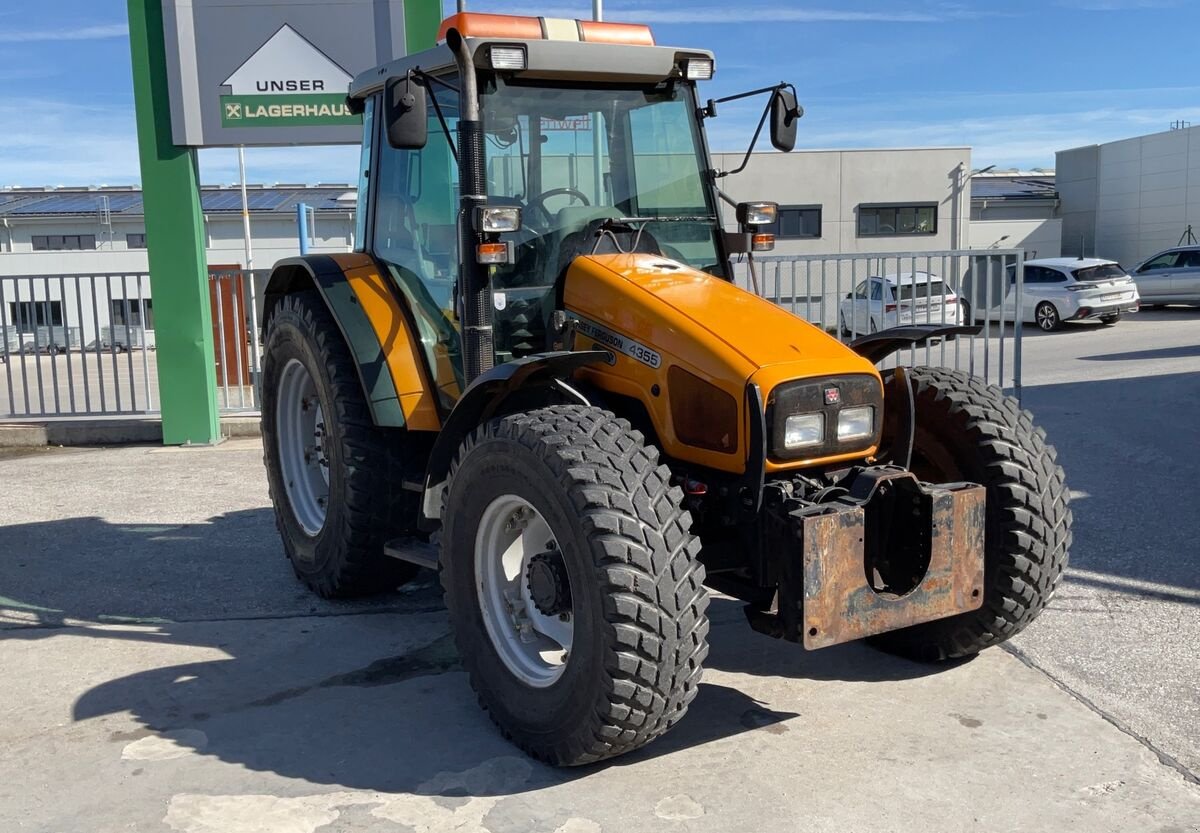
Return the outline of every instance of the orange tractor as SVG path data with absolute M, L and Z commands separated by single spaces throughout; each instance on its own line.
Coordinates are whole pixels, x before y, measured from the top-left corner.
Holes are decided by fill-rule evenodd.
M 565 766 L 591 762 L 638 748 L 679 722 L 696 693 L 707 648 L 709 588 L 744 601 L 751 627 L 814 649 L 862 637 L 888 652 L 933 662 L 971 655 L 1020 632 L 1045 606 L 1066 564 L 1071 518 L 1064 478 L 1043 433 L 1011 397 L 963 373 L 928 366 L 879 371 L 875 364 L 901 347 L 972 331 L 963 327 L 908 326 L 867 335 L 849 346 L 734 284 L 733 262 L 772 247 L 773 203 L 736 203 L 720 190 L 703 129 L 722 102 L 700 103 L 696 85 L 714 74 L 714 56 L 706 50 L 658 46 L 644 26 L 462 13 L 444 21 L 438 45 L 355 78 L 348 101 L 364 120 L 356 253 L 288 259 L 275 266 L 266 294 L 263 431 L 271 492 L 284 546 L 298 576 L 323 597 L 393 589 L 423 566 L 439 570 L 462 661 L 483 704 L 507 737 L 537 758 Z M 768 99 L 759 124 L 779 151 L 792 149 L 801 112 L 790 85 L 754 91 Z M 736 206 L 737 230 L 722 227 L 721 201 Z

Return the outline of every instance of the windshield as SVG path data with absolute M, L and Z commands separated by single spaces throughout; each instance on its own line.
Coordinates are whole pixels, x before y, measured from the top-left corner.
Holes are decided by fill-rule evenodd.
M 1077 281 L 1084 282 L 1093 282 L 1128 277 L 1125 271 L 1119 264 L 1108 264 L 1084 268 L 1074 270 L 1072 274 Z
M 650 88 L 599 85 L 580 88 L 546 83 L 532 84 L 494 78 L 480 79 L 489 203 L 519 205 L 523 210 L 523 230 L 513 235 L 516 263 L 497 270 L 492 279 L 497 288 L 553 284 L 574 257 L 591 252 L 596 242 L 596 227 L 606 219 L 625 217 L 651 218 L 641 234 L 620 237 L 621 247 L 656 253 L 719 276 L 723 274 L 716 237 L 720 228 L 710 189 L 706 187 L 692 89 L 687 84 L 665 84 Z

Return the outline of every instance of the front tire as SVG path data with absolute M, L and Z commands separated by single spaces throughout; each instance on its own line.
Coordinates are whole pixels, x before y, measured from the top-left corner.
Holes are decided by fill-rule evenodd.
M 354 596 L 393 589 L 415 575 L 417 567 L 384 555 L 384 543 L 407 531 L 415 517 L 416 502 L 400 488 L 402 435 L 391 435 L 374 426 L 350 353 L 330 312 L 316 292 L 308 291 L 285 296 L 270 316 L 264 345 L 262 431 L 269 489 L 285 551 L 297 576 L 317 594 L 326 598 Z
M 986 647 L 1006 641 L 1027 627 L 1047 605 L 1067 564 L 1072 520 L 1064 474 L 1044 433 L 1015 399 L 965 372 L 919 366 L 907 371 L 914 389 L 916 426 L 911 470 L 922 480 L 935 483 L 970 481 L 986 487 L 984 603 L 978 610 L 874 636 L 871 643 L 886 651 L 920 661 L 939 661 L 972 655 Z M 885 376 L 886 402 L 903 401 L 895 374 Z
M 708 646 L 704 572 L 679 489 L 670 485 L 670 472 L 629 423 L 595 407 L 557 406 L 495 419 L 479 427 L 465 440 L 452 467 L 443 516 L 442 581 L 460 655 L 481 703 L 505 736 L 534 757 L 555 765 L 581 765 L 628 752 L 658 737 L 680 720 L 695 696 Z

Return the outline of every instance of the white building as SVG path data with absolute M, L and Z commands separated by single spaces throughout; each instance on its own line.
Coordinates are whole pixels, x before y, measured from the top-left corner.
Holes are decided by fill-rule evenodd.
M 945 250 L 968 247 L 970 147 L 844 150 L 812 150 L 755 154 L 743 172 L 717 181 L 720 188 L 737 201 L 768 200 L 780 204 L 780 218 L 775 255 L 844 254 Z M 714 166 L 721 171 L 739 167 L 745 154 L 714 154 Z M 732 209 L 726 209 L 727 227 L 733 227 Z
M 1037 169 L 1032 171 L 989 171 L 976 174 L 971 178 L 970 244 L 972 248 L 1021 248 L 1028 259 L 1060 256 L 1062 228 L 1055 172 Z
M 114 341 L 127 346 L 139 346 L 141 325 L 153 330 L 153 304 L 151 298 L 141 192 L 133 187 L 105 188 L 27 188 L 0 190 L 0 277 L 39 276 L 0 283 L 0 321 L 7 326 L 10 351 L 29 346 L 31 334 L 40 327 L 39 345 L 69 340 L 72 345 Z M 312 252 L 345 252 L 353 247 L 355 194 L 351 185 L 253 187 L 249 190 L 253 267 L 268 269 L 278 260 L 299 253 L 297 206 L 302 203 L 312 208 L 308 218 L 309 247 Z M 245 268 L 246 262 L 239 188 L 203 188 L 200 194 L 209 267 Z M 59 279 L 61 275 L 85 277 Z
M 780 204 L 775 255 L 826 255 L 1025 247 L 1029 256 L 1057 256 L 1060 228 L 1054 179 L 1048 172 L 1001 172 L 972 176 L 969 147 L 810 151 L 754 154 L 745 170 L 717 181 L 734 200 L 771 200 Z M 126 188 L 8 189 L 0 192 L 0 276 L 102 275 L 64 282 L 57 279 L 6 282 L 10 297 L 0 299 L 0 318 L 11 331 L 27 332 L 37 327 L 70 328 L 72 345 L 114 338 L 105 328 L 154 324 L 149 282 L 143 275 L 148 269 L 140 191 Z M 253 265 L 262 270 L 299 251 L 296 205 L 310 205 L 309 247 L 312 252 L 344 252 L 353 248 L 355 193 L 350 185 L 251 187 L 250 194 Z M 203 188 L 201 197 L 209 266 L 245 267 L 240 191 L 236 188 Z M 714 164 L 721 171 L 740 166 L 744 154 L 715 154 Z M 726 227 L 734 226 L 733 210 L 724 205 Z
M 1095 256 L 1114 259 L 1129 267 L 1160 251 L 1185 241 L 1189 227 L 1200 237 L 1200 127 L 1193 127 L 1061 151 L 1057 155 L 1057 180 L 1062 202 L 1062 254 L 1069 256 Z

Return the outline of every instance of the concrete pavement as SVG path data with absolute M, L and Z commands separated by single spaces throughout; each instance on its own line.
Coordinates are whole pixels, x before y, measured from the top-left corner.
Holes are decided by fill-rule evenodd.
M 0 830 L 53 832 L 314 833 L 318 831 L 727 831 L 790 828 L 806 831 L 1200 831 L 1197 571 L 1198 512 L 1189 479 L 1197 449 L 1184 433 L 1196 414 L 1199 313 L 1146 313 L 1112 328 L 1031 337 L 1026 344 L 1027 399 L 1061 451 L 1075 495 L 1076 539 L 1070 576 L 1047 613 L 1006 651 L 993 649 L 960 666 L 931 670 L 851 644 L 812 653 L 750 633 L 735 603 L 714 600 L 713 648 L 701 692 L 690 714 L 666 739 L 607 765 L 562 772 L 531 763 L 501 739 L 476 704 L 451 647 L 437 592 L 427 577 L 399 593 L 363 602 L 331 603 L 312 598 L 291 574 L 273 529 L 257 441 L 234 440 L 212 449 L 71 449 L 0 460 L 0 723 Z

